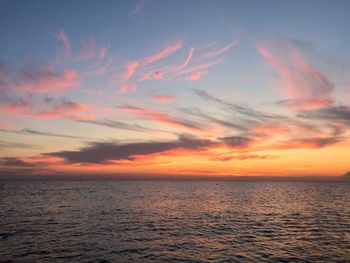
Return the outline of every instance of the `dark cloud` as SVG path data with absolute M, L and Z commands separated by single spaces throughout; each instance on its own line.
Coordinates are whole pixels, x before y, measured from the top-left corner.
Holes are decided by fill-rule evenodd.
M 346 138 L 338 136 L 333 136 L 335 137 L 314 137 L 300 138 L 292 139 L 278 143 L 273 147 L 271 148 L 282 149 L 305 148 L 321 148 L 330 146 L 343 141 L 347 139 Z
M 307 118 L 319 119 L 329 121 L 335 121 L 342 122 L 346 124 L 350 124 L 350 107 L 348 106 L 331 106 L 327 107 L 312 111 L 299 114 L 298 117 Z
M 228 128 L 236 129 L 242 131 L 246 131 L 247 129 L 247 125 L 242 123 L 243 121 L 238 118 L 236 119 L 235 123 L 234 123 L 230 121 L 217 118 L 211 115 L 205 113 L 199 109 L 197 108 L 182 108 L 181 111 L 183 111 L 185 113 L 195 117 L 198 117 L 205 120 L 206 121 L 212 122 L 222 126 Z
M 12 157 L 2 157 L 4 158 L 0 158 L 0 164 L 4 166 L 19 167 L 24 167 L 24 168 L 28 167 L 32 167 L 36 166 L 32 163 L 26 162 L 18 158 Z
M 213 141 L 200 139 L 188 136 L 180 136 L 177 141 L 159 142 L 154 141 L 123 144 L 119 144 L 115 142 L 94 142 L 89 144 L 88 146 L 76 151 L 63 151 L 43 154 L 43 155 L 50 156 L 60 157 L 69 163 L 107 163 L 113 160 L 133 160 L 135 155 L 146 155 L 158 153 L 181 148 L 189 150 L 197 150 L 205 148 L 215 144 Z
M 29 129 L 24 129 L 20 130 L 20 133 L 25 134 L 39 135 L 53 137 L 67 138 L 78 139 L 86 139 L 88 138 L 84 137 L 68 135 L 59 134 L 55 133 L 45 132 Z
M 244 153 L 245 154 L 231 155 L 222 155 L 211 158 L 211 160 L 218 161 L 222 161 L 222 162 L 234 160 L 239 160 L 256 159 L 262 159 L 260 160 L 272 159 L 277 158 L 277 156 L 271 155 L 260 155 L 256 154 Z
M 0 129 L 0 132 L 13 133 L 17 134 L 30 135 L 36 135 L 54 137 L 66 138 L 79 139 L 87 139 L 89 138 L 78 136 L 66 135 L 54 133 L 38 131 L 38 130 L 29 129 L 25 128 L 26 129 L 18 130 L 14 130 Z
M 236 148 L 244 148 L 249 147 L 254 140 L 250 138 L 241 136 L 231 136 L 229 137 L 224 137 L 220 138 L 225 144 L 231 147 Z
M 280 115 L 264 113 L 253 109 L 246 105 L 241 105 L 231 102 L 226 101 L 222 99 L 215 97 L 209 94 L 205 91 L 203 90 L 193 89 L 193 90 L 197 95 L 206 100 L 218 104 L 224 109 L 228 110 L 231 112 L 240 114 L 246 118 L 259 120 L 259 121 L 275 119 L 285 119 L 285 117 Z

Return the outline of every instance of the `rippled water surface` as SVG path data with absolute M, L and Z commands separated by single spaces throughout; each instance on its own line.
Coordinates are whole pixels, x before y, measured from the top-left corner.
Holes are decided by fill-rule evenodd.
M 151 181 L 123 182 L 113 181 L 89 182 L 0 182 L 0 262 L 252 262 L 350 262 L 350 183 L 260 182 L 173 182 Z

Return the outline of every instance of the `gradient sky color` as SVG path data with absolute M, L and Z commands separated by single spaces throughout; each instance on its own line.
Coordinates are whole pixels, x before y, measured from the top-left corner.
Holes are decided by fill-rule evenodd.
M 17 176 L 88 175 L 100 176 L 141 175 L 260 176 L 331 176 L 341 175 L 350 169 L 349 131 L 350 119 L 350 30 L 350 1 L 174 1 L 143 0 L 131 1 L 0 1 L 0 172 L 1 178 L 13 178 Z

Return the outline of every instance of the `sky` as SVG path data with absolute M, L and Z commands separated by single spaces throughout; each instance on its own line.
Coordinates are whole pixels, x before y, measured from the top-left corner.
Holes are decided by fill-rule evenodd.
M 12 1 L 2 0 L 0 7 L 0 178 L 70 176 L 88 177 L 111 176 L 212 176 L 339 176 L 350 170 L 350 51 L 350 1 L 184 1 L 141 0 L 131 1 Z

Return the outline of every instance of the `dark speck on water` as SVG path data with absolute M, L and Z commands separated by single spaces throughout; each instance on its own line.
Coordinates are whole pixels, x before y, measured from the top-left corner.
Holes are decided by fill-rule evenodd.
M 0 262 L 254 262 L 350 262 L 350 182 L 331 183 L 327 182 L 218 182 L 193 181 L 172 182 L 158 181 L 118 181 L 58 182 L 0 182 Z

